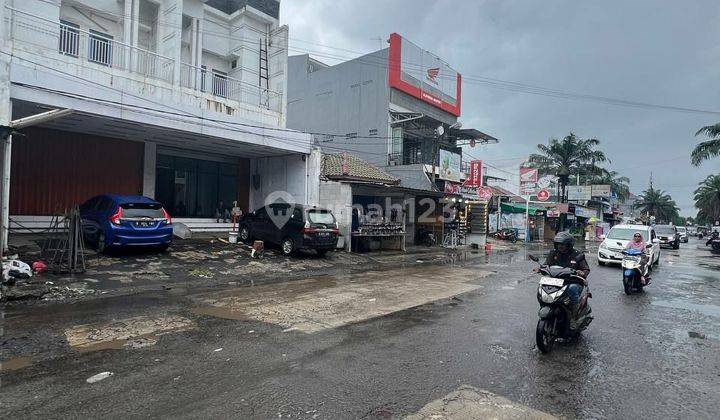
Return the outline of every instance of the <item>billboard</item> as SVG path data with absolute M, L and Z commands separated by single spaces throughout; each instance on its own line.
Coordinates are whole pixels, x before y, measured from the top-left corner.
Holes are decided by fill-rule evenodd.
M 461 156 L 462 155 L 445 150 L 439 149 L 439 156 L 440 160 L 439 165 L 439 178 L 455 182 L 461 182 Z
M 474 187 L 483 186 L 482 169 L 483 169 L 481 160 L 473 160 L 469 162 L 469 172 L 467 177 L 463 185 L 465 186 Z
M 592 186 L 573 186 L 569 185 L 567 188 L 567 199 L 575 201 L 586 201 L 591 199 L 592 193 Z
M 592 185 L 592 196 L 595 197 L 601 197 L 610 198 L 611 196 L 611 186 L 609 185 Z
M 537 184 L 539 175 L 538 173 L 538 169 L 532 168 L 528 168 L 520 167 L 520 195 L 533 195 L 537 192 L 538 188 Z
M 455 116 L 460 116 L 461 99 L 461 75 L 440 58 L 405 39 L 396 33 L 392 33 L 390 37 L 390 45 L 388 59 L 388 85 L 445 111 Z

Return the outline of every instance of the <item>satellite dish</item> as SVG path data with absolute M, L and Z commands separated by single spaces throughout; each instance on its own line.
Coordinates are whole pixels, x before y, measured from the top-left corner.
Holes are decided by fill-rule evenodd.
M 438 136 L 442 136 L 444 133 L 444 129 L 443 125 L 441 125 L 437 127 L 435 131 Z

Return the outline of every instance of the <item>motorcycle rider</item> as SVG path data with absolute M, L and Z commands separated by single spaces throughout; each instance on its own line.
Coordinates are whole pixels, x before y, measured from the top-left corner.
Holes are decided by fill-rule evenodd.
M 565 231 L 556 234 L 554 241 L 554 249 L 548 253 L 545 263 L 545 265 L 566 267 L 574 269 L 578 275 L 586 279 L 590 271 L 590 269 L 583 253 L 574 249 L 575 239 L 569 232 Z M 578 313 L 580 309 L 580 299 L 584 286 L 576 283 L 572 283 L 567 286 L 567 291 L 573 305 L 573 310 L 571 315 L 570 326 L 571 329 L 577 329 L 577 323 Z
M 647 264 L 649 260 L 647 244 L 644 240 L 641 232 L 635 232 L 632 240 L 626 245 L 625 249 L 633 249 L 642 252 L 640 260 L 641 284 L 646 285 L 648 277 L 647 274 L 648 265 Z

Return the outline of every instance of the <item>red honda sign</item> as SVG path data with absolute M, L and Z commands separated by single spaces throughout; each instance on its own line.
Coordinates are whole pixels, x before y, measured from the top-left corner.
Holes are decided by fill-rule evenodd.
M 489 201 L 493 194 L 493 192 L 492 188 L 488 187 L 479 187 L 477 191 L 478 191 L 478 196 L 480 201 Z
M 550 192 L 546 189 L 542 189 L 537 193 L 537 197 L 539 201 L 545 201 L 549 200 L 550 196 Z
M 482 160 L 474 160 L 469 162 L 469 171 L 468 176 L 462 186 L 475 187 L 480 187 L 483 183 L 482 164 Z

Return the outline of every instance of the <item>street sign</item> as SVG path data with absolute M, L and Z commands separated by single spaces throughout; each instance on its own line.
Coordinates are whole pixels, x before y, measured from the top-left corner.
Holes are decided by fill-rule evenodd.
M 492 196 L 492 189 L 488 187 L 480 187 L 477 189 L 479 200 L 482 201 L 489 201 Z
M 540 201 L 547 201 L 550 197 L 550 192 L 546 189 L 541 189 L 537 194 L 537 199 Z
M 567 196 L 568 200 L 575 201 L 585 201 L 590 200 L 592 195 L 591 192 L 591 186 L 567 186 Z

